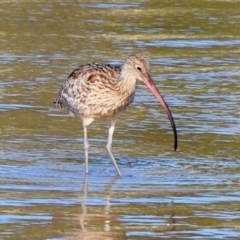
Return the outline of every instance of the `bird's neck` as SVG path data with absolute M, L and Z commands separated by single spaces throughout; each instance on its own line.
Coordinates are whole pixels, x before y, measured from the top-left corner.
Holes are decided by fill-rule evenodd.
M 124 65 L 123 67 L 120 74 L 119 79 L 118 86 L 122 93 L 126 93 L 125 94 L 130 96 L 131 95 L 135 92 L 136 84 L 136 78 L 124 68 Z

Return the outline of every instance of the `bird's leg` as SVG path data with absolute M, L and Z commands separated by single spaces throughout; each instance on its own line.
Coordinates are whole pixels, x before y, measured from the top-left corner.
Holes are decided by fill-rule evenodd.
M 86 126 L 83 122 L 84 137 L 84 143 L 85 159 L 85 173 L 87 174 L 89 169 L 88 168 L 88 151 L 90 146 L 88 142 L 87 133 L 87 124 Z
M 89 118 L 81 116 L 78 116 L 82 119 L 84 134 L 84 143 L 85 159 L 85 173 L 87 174 L 89 169 L 88 168 L 88 151 L 90 146 L 88 142 L 87 133 L 87 126 L 89 126 L 94 120 L 93 118 Z
M 119 176 L 123 176 L 122 175 L 117 165 L 117 163 L 112 153 L 112 140 L 115 127 L 116 122 L 115 118 L 114 120 L 112 120 L 110 124 L 108 136 L 108 140 L 107 143 L 106 148 L 112 160 L 117 171 L 119 175 Z

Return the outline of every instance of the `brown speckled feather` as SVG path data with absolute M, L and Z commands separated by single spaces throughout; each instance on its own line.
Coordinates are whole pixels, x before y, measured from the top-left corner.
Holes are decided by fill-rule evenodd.
M 131 91 L 122 92 L 120 81 L 121 68 L 120 67 L 108 64 L 89 63 L 84 65 L 83 65 L 73 71 L 69 76 L 65 84 L 63 84 L 58 94 L 58 97 L 55 102 L 58 106 L 66 108 L 71 112 L 80 117 L 103 118 L 111 118 L 125 110 L 128 105 L 133 101 L 135 88 Z
M 117 165 L 117 163 L 112 153 L 112 140 L 117 117 L 117 115 L 124 111 L 134 100 L 136 82 L 140 81 L 146 84 L 148 88 L 152 91 L 162 105 L 172 125 L 174 136 L 174 149 L 177 150 L 177 134 L 174 120 L 168 106 L 153 82 L 150 76 L 148 63 L 140 54 L 130 54 L 121 67 L 105 64 L 90 63 L 79 67 L 70 74 L 66 82 L 62 86 L 54 103 L 60 107 L 64 107 L 81 119 L 83 123 L 85 160 L 86 172 L 88 174 L 88 153 L 89 145 L 87 135 L 87 128 L 94 120 L 99 118 L 109 120 L 110 124 L 107 144 L 106 148 L 110 156 L 119 175 L 121 176 L 121 173 Z

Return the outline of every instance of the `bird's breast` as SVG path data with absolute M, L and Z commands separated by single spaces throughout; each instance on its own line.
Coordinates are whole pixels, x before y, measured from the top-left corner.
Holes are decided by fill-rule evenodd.
M 81 101 L 81 104 L 78 104 L 78 110 L 80 114 L 81 115 L 86 117 L 101 118 L 112 118 L 120 114 L 127 109 L 128 106 L 133 102 L 134 98 L 134 93 L 130 96 L 120 96 L 112 94 L 105 94 L 105 97 L 101 94 L 90 93 L 84 100 L 85 101 Z

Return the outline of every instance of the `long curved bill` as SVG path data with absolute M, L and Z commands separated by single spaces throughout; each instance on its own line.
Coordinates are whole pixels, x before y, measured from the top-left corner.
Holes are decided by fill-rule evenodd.
M 177 132 L 176 128 L 175 123 L 170 110 L 167 104 L 162 96 L 159 91 L 154 84 L 151 78 L 149 76 L 148 78 L 144 80 L 144 82 L 147 86 L 153 93 L 157 98 L 161 104 L 167 114 L 172 126 L 174 137 L 174 149 L 176 152 L 178 142 L 177 137 Z

